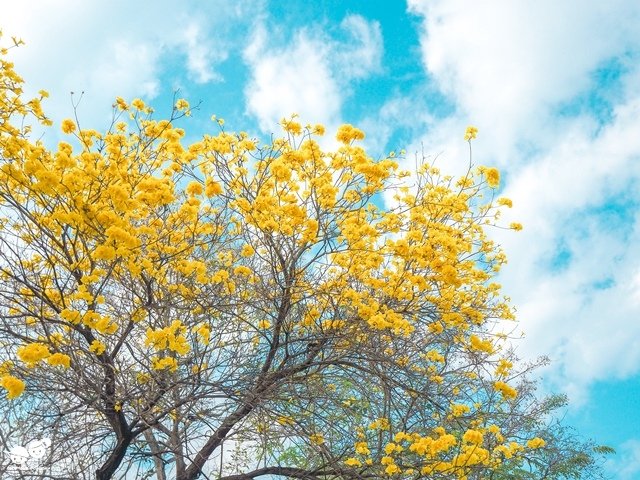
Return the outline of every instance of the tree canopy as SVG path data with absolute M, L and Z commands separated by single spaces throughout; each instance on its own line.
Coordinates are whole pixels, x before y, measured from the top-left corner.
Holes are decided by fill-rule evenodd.
M 215 132 L 190 143 L 181 127 L 193 111 L 186 100 L 177 98 L 170 118 L 157 120 L 142 100 L 115 99 L 112 125 L 104 132 L 81 128 L 78 118 L 60 123 L 66 139 L 53 148 L 31 134 L 31 122 L 52 126 L 40 107 L 47 92 L 27 101 L 22 98 L 22 82 L 3 50 L 0 64 L 0 384 L 7 392 L 0 411 L 12 434 L 2 436 L 4 450 L 19 432 L 26 440 L 46 436 L 52 444 L 37 467 L 51 478 L 225 478 L 378 479 L 578 478 L 583 474 L 597 475 L 597 450 L 545 416 L 563 403 L 561 397 L 539 398 L 528 373 L 536 366 L 519 364 L 498 325 L 515 318 L 494 277 L 506 260 L 501 248 L 487 236 L 487 228 L 521 229 L 520 224 L 501 225 L 499 211 L 512 203 L 496 194 L 501 179 L 497 168 L 471 165 L 463 178 L 452 178 L 424 159 L 405 172 L 392 154 L 375 160 L 360 146 L 365 133 L 349 124 L 339 127 L 333 143 L 321 125 L 301 125 L 295 116 L 282 121 L 281 134 L 264 143 L 244 132 L 231 133 L 218 120 Z M 26 473 L 5 461 L 5 472 Z M 464 139 L 470 142 L 478 132 L 470 126 Z

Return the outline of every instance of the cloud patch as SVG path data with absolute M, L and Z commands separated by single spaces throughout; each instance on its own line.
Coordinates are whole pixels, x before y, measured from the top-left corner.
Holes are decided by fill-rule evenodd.
M 617 474 L 617 480 L 632 480 L 637 479 L 640 474 L 640 439 L 631 439 L 623 444 L 620 450 L 614 458 L 610 459 L 607 463 L 608 470 Z
M 247 111 L 257 119 L 260 127 L 264 131 L 270 132 L 281 119 L 293 113 L 298 113 L 303 121 L 323 123 L 331 127 L 339 122 L 342 104 L 352 81 L 364 78 L 379 70 L 382 53 L 382 40 L 379 25 L 356 15 L 346 16 L 341 25 L 342 34 L 346 34 L 345 39 L 335 38 L 325 31 L 302 28 L 293 34 L 291 41 L 278 41 L 284 34 L 264 24 L 256 30 L 251 42 L 244 51 L 244 58 L 251 72 L 251 79 L 245 90 Z
M 251 12 L 260 13 L 263 1 L 237 1 L 231 5 L 221 0 L 213 0 L 204 4 L 181 3 L 159 0 L 152 5 L 121 0 L 88 2 L 43 0 L 36 7 L 26 2 L 13 2 L 3 7 L 4 33 L 24 38 L 27 45 L 12 52 L 18 71 L 25 77 L 27 94 L 35 92 L 44 87 L 52 95 L 45 105 L 46 112 L 55 120 L 73 115 L 69 93 L 85 91 L 84 99 L 80 106 L 80 113 L 85 127 L 104 128 L 109 117 L 104 116 L 116 95 L 127 98 L 142 97 L 148 101 L 163 93 L 162 89 L 174 87 L 166 82 L 169 76 L 172 82 L 185 83 L 187 79 L 200 84 L 221 80 L 217 68 L 227 57 L 232 46 L 231 37 L 254 21 Z M 85 101 L 93 107 L 84 108 Z
M 556 2 L 552 0 L 533 2 L 522 0 L 505 0 L 470 2 L 459 0 L 409 0 L 409 10 L 423 18 L 421 41 L 424 67 L 445 94 L 454 99 L 461 114 L 467 116 L 491 137 L 497 159 L 502 164 L 516 160 L 518 140 L 532 142 L 539 146 L 550 146 L 558 139 L 557 123 L 553 117 L 557 104 L 571 101 L 576 95 L 595 88 L 594 79 L 588 75 L 604 62 L 637 47 L 640 36 L 637 26 L 640 15 L 640 3 L 621 0 L 614 0 L 605 4 L 597 0 Z
M 182 34 L 180 42 L 187 59 L 186 64 L 189 73 L 195 82 L 201 84 L 216 80 L 218 81 L 223 78 L 215 71 L 213 67 L 225 60 L 228 56 L 227 51 L 218 49 L 202 31 L 201 27 L 196 23 L 192 23 L 185 28 Z
M 640 287 L 640 216 L 636 213 L 640 200 L 640 71 L 637 60 L 640 56 L 640 3 L 621 0 L 604 3 L 594 0 L 561 2 L 512 0 L 469 2 L 458 0 L 408 0 L 409 10 L 423 19 L 420 40 L 424 71 L 454 106 L 453 114 L 427 121 L 428 135 L 415 138 L 411 152 L 424 143 L 426 152 L 444 152 L 439 164 L 459 172 L 466 162 L 465 145 L 450 132 L 463 132 L 466 123 L 480 126 L 479 138 L 473 142 L 475 164 L 498 165 L 503 171 L 504 194 L 515 203 L 503 222 L 520 221 L 526 228 L 521 232 L 491 232 L 505 249 L 510 261 L 499 278 L 516 307 L 526 339 L 517 346 L 525 358 L 548 354 L 554 362 L 545 375 L 551 383 L 572 395 L 576 405 L 588 398 L 589 387 L 599 380 L 630 377 L 640 371 L 640 333 Z M 604 96 L 609 112 L 605 119 L 575 103 L 599 100 L 611 81 L 615 81 L 616 95 Z M 621 67 L 607 76 L 607 64 Z
M 505 195 L 513 199 L 514 207 L 507 220 L 516 219 L 525 225 L 525 230 L 517 234 L 497 235 L 509 255 L 510 263 L 503 272 L 502 281 L 518 309 L 523 329 L 528 339 L 519 346 L 526 356 L 548 354 L 554 362 L 548 377 L 558 386 L 573 394 L 575 400 L 584 400 L 589 386 L 598 380 L 627 377 L 640 371 L 640 344 L 632 339 L 640 338 L 638 278 L 640 270 L 640 218 L 637 213 L 640 202 L 640 120 L 640 100 L 631 100 L 615 109 L 613 122 L 594 135 L 579 119 L 566 131 L 566 138 L 540 156 L 530 159 L 526 167 L 511 169 Z

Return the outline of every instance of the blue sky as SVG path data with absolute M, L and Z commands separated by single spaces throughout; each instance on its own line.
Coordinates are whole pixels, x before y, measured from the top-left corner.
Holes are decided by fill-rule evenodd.
M 213 129 L 211 114 L 225 118 L 228 128 L 269 135 L 282 117 L 296 111 L 304 123 L 325 123 L 329 130 L 346 121 L 367 131 L 367 147 L 375 158 L 395 149 L 439 155 L 440 167 L 453 173 L 460 172 L 467 160 L 463 132 L 468 123 L 480 127 L 473 153 L 478 163 L 497 165 L 503 172 L 503 193 L 515 201 L 507 219 L 525 224 L 522 233 L 496 232 L 511 261 L 500 278 L 517 309 L 524 337 L 517 350 L 525 359 L 547 354 L 553 362 L 542 374 L 547 388 L 568 393 L 573 401 L 567 418 L 586 435 L 615 447 L 620 453 L 610 467 L 616 479 L 640 479 L 640 218 L 637 213 L 640 198 L 640 3 L 635 0 L 536 0 L 346 0 L 306 1 L 210 0 L 206 2 L 42 0 L 0 3 L 0 17 L 5 34 L 23 37 L 28 45 L 11 53 L 30 90 L 49 89 L 48 113 L 58 121 L 73 114 L 69 92 L 85 92 L 78 111 L 84 127 L 105 127 L 115 95 L 149 101 L 161 115 L 169 110 L 174 90 L 201 107 L 185 127 L 194 135 Z

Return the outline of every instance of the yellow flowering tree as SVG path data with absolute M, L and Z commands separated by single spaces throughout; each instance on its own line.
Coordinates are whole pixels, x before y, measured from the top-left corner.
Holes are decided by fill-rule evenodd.
M 21 100 L 21 80 L 3 54 L 0 67 L 0 385 L 6 392 L 5 417 L 53 438 L 47 461 L 53 478 L 123 478 L 135 470 L 140 478 L 191 480 L 210 473 L 216 461 L 220 479 L 236 480 L 268 475 L 292 478 L 485 478 L 486 472 L 512 471 L 549 449 L 539 418 L 543 409 L 517 368 L 495 323 L 514 319 L 493 278 L 506 257 L 485 234 L 485 227 L 499 223 L 499 210 L 511 203 L 494 195 L 500 179 L 496 168 L 471 166 L 465 178 L 452 179 L 425 162 L 414 172 L 402 172 L 394 158 L 372 159 L 359 144 L 365 133 L 350 125 L 339 127 L 337 149 L 326 152 L 319 143 L 323 126 L 303 126 L 293 118 L 282 121 L 282 135 L 263 145 L 245 133 L 228 133 L 219 120 L 218 132 L 189 144 L 175 122 L 192 112 L 187 100 L 177 100 L 170 120 L 155 120 L 142 100 L 115 100 L 113 125 L 104 133 L 85 129 L 69 118 L 59 126 L 66 138 L 53 149 L 30 137 L 30 122 L 51 123 L 42 112 L 39 99 Z M 223 454 L 225 446 L 248 452 L 242 473 Z

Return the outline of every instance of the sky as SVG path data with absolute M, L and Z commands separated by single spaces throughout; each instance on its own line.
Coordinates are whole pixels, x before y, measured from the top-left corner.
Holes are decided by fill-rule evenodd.
M 47 89 L 51 95 L 44 108 L 56 122 L 73 115 L 73 103 L 84 92 L 77 108 L 82 128 L 106 128 L 115 96 L 141 98 L 154 106 L 159 116 L 170 112 L 174 91 L 200 107 L 185 126 L 192 136 L 216 130 L 210 115 L 224 118 L 228 130 L 243 130 L 265 137 L 278 130 L 279 119 L 296 112 L 304 123 L 324 123 L 329 131 L 350 122 L 367 132 L 366 147 L 374 159 L 391 151 L 426 152 L 448 173 L 460 173 L 468 161 L 468 147 L 462 138 L 467 125 L 477 125 L 480 134 L 473 144 L 475 161 L 502 169 L 501 193 L 515 203 L 504 220 L 523 223 L 523 232 L 495 232 L 510 260 L 499 278 L 515 307 L 524 337 L 516 346 L 523 359 L 546 355 L 552 362 L 541 374 L 545 389 L 567 393 L 571 401 L 566 420 L 584 434 L 619 451 L 608 467 L 615 480 L 640 479 L 640 143 L 640 3 L 636 0 L 359 0 L 274 1 L 246 0 L 171 1 L 0 0 L 0 26 L 6 35 L 21 36 L 27 45 L 10 53 L 19 73 L 27 80 L 26 93 Z

